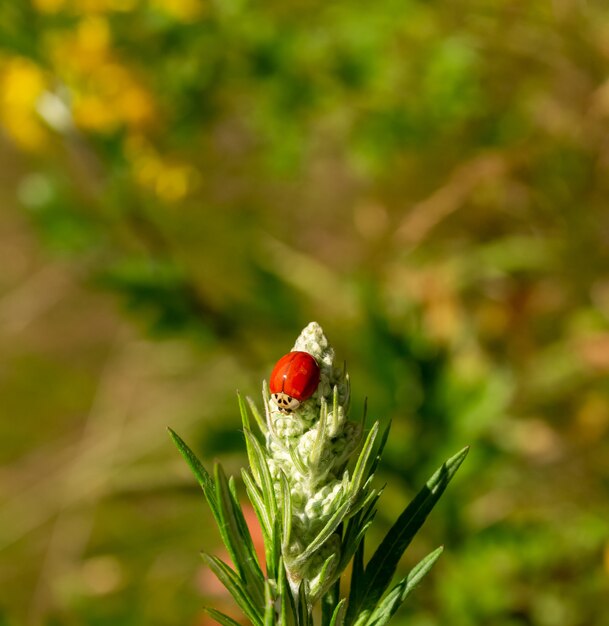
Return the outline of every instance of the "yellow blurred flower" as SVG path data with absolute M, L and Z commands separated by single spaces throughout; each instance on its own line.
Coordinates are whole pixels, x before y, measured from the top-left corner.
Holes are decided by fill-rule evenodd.
M 91 130 L 103 132 L 110 132 L 117 129 L 119 122 L 114 111 L 109 108 L 103 99 L 95 95 L 89 95 L 77 94 L 74 99 L 73 108 L 73 114 L 76 125 L 80 128 L 87 130 Z
M 190 189 L 190 172 L 191 168 L 186 165 L 175 165 L 163 168 L 157 180 L 155 190 L 158 196 L 162 199 L 168 202 L 174 202 L 180 200 L 186 196 Z
M 48 132 L 37 111 L 37 104 L 41 96 L 47 88 L 47 79 L 43 71 L 34 62 L 22 57 L 12 57 L 0 62 L 0 121 L 5 128 L 9 136 L 21 147 L 30 150 L 37 150 L 45 144 Z
M 101 64 L 107 61 L 112 40 L 110 28 L 106 18 L 99 15 L 94 15 L 83 18 L 72 31 L 53 32 L 48 39 L 48 47 L 49 55 L 58 69 L 70 72 L 92 72 L 97 70 Z
M 76 124 L 83 129 L 104 132 L 112 131 L 123 125 L 133 128 L 145 125 L 153 119 L 153 102 L 150 96 L 136 81 L 128 69 L 115 63 L 106 63 L 100 67 L 95 76 L 89 81 L 85 76 L 73 87 L 74 93 L 73 111 Z
M 190 165 L 161 157 L 155 149 L 140 136 L 130 136 L 125 143 L 125 154 L 131 165 L 131 169 L 135 180 L 139 186 L 157 196 L 160 200 L 170 203 L 179 201 L 186 197 L 192 190 L 197 180 L 196 170 Z
M 49 55 L 71 94 L 74 121 L 76 126 L 84 130 L 104 133 L 116 131 L 122 127 L 139 128 L 150 123 L 154 117 L 154 101 L 152 96 L 135 75 L 133 71 L 118 60 L 112 48 L 112 35 L 108 21 L 104 16 L 96 15 L 83 18 L 72 32 L 56 33 L 47 43 Z

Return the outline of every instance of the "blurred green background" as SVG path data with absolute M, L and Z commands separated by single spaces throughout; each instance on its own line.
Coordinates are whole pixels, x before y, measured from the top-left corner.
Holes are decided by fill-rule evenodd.
M 404 569 L 441 542 L 447 552 L 394 623 L 415 626 L 607 626 L 609 613 L 609 7 L 599 0 L 353 1 L 143 0 L 3 0 L 0 11 L 0 625 L 207 625 L 200 608 L 206 602 L 238 615 L 199 560 L 198 549 L 212 551 L 219 541 L 196 487 L 164 430 L 170 424 L 208 461 L 219 458 L 233 474 L 245 463 L 234 390 L 259 398 L 260 382 L 310 319 L 320 322 L 352 375 L 355 414 L 368 396 L 369 416 L 394 423 L 379 481 L 388 481 L 371 546 L 433 469 L 466 443 L 471 455 L 404 560 Z

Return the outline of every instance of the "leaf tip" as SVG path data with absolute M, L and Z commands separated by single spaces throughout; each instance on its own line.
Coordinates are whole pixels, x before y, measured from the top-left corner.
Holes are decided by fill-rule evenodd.
M 209 565 L 210 561 L 212 560 L 211 555 L 203 550 L 202 549 L 199 553 L 199 555 L 204 562 Z
M 167 426 L 167 431 L 169 435 L 174 443 L 179 448 L 181 447 L 180 444 L 183 443 L 181 438 L 177 434 L 171 427 Z
M 468 445 L 459 451 L 445 463 L 458 467 L 463 461 L 467 456 L 470 450 L 470 446 Z

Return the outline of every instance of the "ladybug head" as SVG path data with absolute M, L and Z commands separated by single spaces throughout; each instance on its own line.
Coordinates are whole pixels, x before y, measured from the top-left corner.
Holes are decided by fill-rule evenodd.
M 280 412 L 286 414 L 290 414 L 299 407 L 300 401 L 292 397 L 287 394 L 282 392 L 273 393 L 271 397 Z

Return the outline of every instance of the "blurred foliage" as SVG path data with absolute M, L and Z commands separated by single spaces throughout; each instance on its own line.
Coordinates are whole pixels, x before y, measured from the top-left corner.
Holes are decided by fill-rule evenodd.
M 371 414 L 394 422 L 384 468 L 388 485 L 380 511 L 387 526 L 430 469 L 467 442 L 473 452 L 414 552 L 446 542 L 448 552 L 401 618 L 413 626 L 468 625 L 605 626 L 609 575 L 609 133 L 609 12 L 604 2 L 417 1 L 252 3 L 244 0 L 4 0 L 0 5 L 0 159 L 2 197 L 0 279 L 1 402 L 0 541 L 0 624 L 202 624 L 199 593 L 219 593 L 195 562 L 197 546 L 214 542 L 198 499 L 162 429 L 190 430 L 205 455 L 220 454 L 237 468 L 243 461 L 234 388 L 251 393 L 306 321 L 318 319 L 353 373 L 355 411 L 368 395 Z M 94 290 L 116 294 L 143 332 L 124 327 L 111 301 Z

